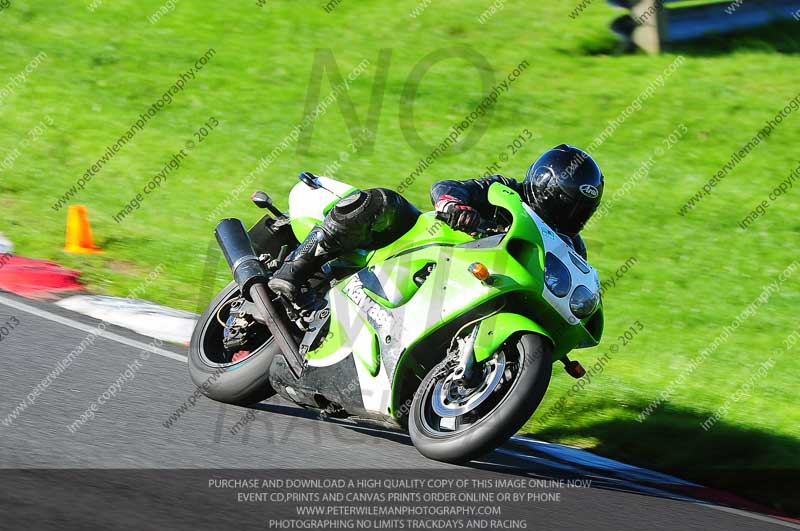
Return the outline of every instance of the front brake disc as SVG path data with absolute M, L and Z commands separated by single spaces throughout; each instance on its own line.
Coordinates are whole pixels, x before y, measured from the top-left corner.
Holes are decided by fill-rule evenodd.
M 483 364 L 484 374 L 481 384 L 463 395 L 454 383 L 455 378 L 453 373 L 448 374 L 443 381 L 437 382 L 431 395 L 431 406 L 437 415 L 444 418 L 449 418 L 461 416 L 472 411 L 485 401 L 495 390 L 503 377 L 505 370 L 505 355 L 501 351 Z

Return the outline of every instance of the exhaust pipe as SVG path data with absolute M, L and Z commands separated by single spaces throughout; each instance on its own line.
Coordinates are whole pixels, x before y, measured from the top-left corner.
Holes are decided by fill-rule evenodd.
M 263 266 L 254 252 L 250 238 L 242 222 L 234 217 L 220 221 L 215 230 L 215 235 L 218 243 L 233 274 L 234 279 L 239 286 L 243 296 L 252 303 L 250 288 L 257 283 L 265 283 L 268 279 Z
M 253 303 L 263 318 L 279 347 L 291 371 L 296 379 L 300 378 L 306 364 L 305 358 L 301 356 L 296 342 L 281 313 L 275 308 L 266 285 L 268 275 L 263 265 L 255 254 L 250 238 L 242 222 L 234 217 L 220 221 L 215 230 L 216 238 L 243 296 L 249 301 Z

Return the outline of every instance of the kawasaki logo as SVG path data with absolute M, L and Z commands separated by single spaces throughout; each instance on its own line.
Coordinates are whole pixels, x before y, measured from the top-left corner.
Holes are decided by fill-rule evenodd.
M 358 277 L 354 277 L 353 279 L 346 287 L 343 291 L 364 313 L 375 328 L 379 328 L 385 326 L 392 326 L 394 322 L 393 315 L 383 307 L 367 295 L 363 288 L 363 284 Z

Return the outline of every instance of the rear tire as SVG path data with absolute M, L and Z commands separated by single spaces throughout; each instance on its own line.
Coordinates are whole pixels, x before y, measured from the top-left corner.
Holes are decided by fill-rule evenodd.
M 413 399 L 408 424 L 411 440 L 419 452 L 430 459 L 452 463 L 463 463 L 482 456 L 498 447 L 517 432 L 530 418 L 542 400 L 549 384 L 552 368 L 552 345 L 548 338 L 537 334 L 528 333 L 508 341 L 504 350 L 510 354 L 518 353 L 517 361 L 519 365 L 516 374 L 504 396 L 500 397 L 491 410 L 459 431 L 446 432 L 432 427 L 431 416 L 435 417 L 431 404 L 434 387 L 442 380 L 441 371 L 447 364 L 447 359 L 432 369 L 421 383 Z M 495 392 L 502 392 L 502 387 Z
M 275 356 L 280 353 L 280 349 L 271 337 L 247 357 L 238 362 L 224 362 L 221 340 L 221 326 L 217 321 L 216 315 L 222 305 L 240 294 L 236 282 L 231 282 L 213 300 L 198 321 L 193 333 L 189 349 L 188 363 L 191 379 L 204 395 L 216 401 L 234 405 L 246 406 L 260 402 L 275 394 L 268 380 L 270 367 Z

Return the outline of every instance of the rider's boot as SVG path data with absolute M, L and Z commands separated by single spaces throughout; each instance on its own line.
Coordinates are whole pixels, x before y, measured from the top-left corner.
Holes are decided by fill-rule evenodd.
M 300 287 L 316 272 L 320 270 L 325 263 L 333 259 L 335 255 L 332 243 L 320 226 L 316 226 L 299 246 L 279 268 L 268 283 L 269 288 L 274 292 L 284 297 L 290 301 L 295 301 L 300 293 Z

